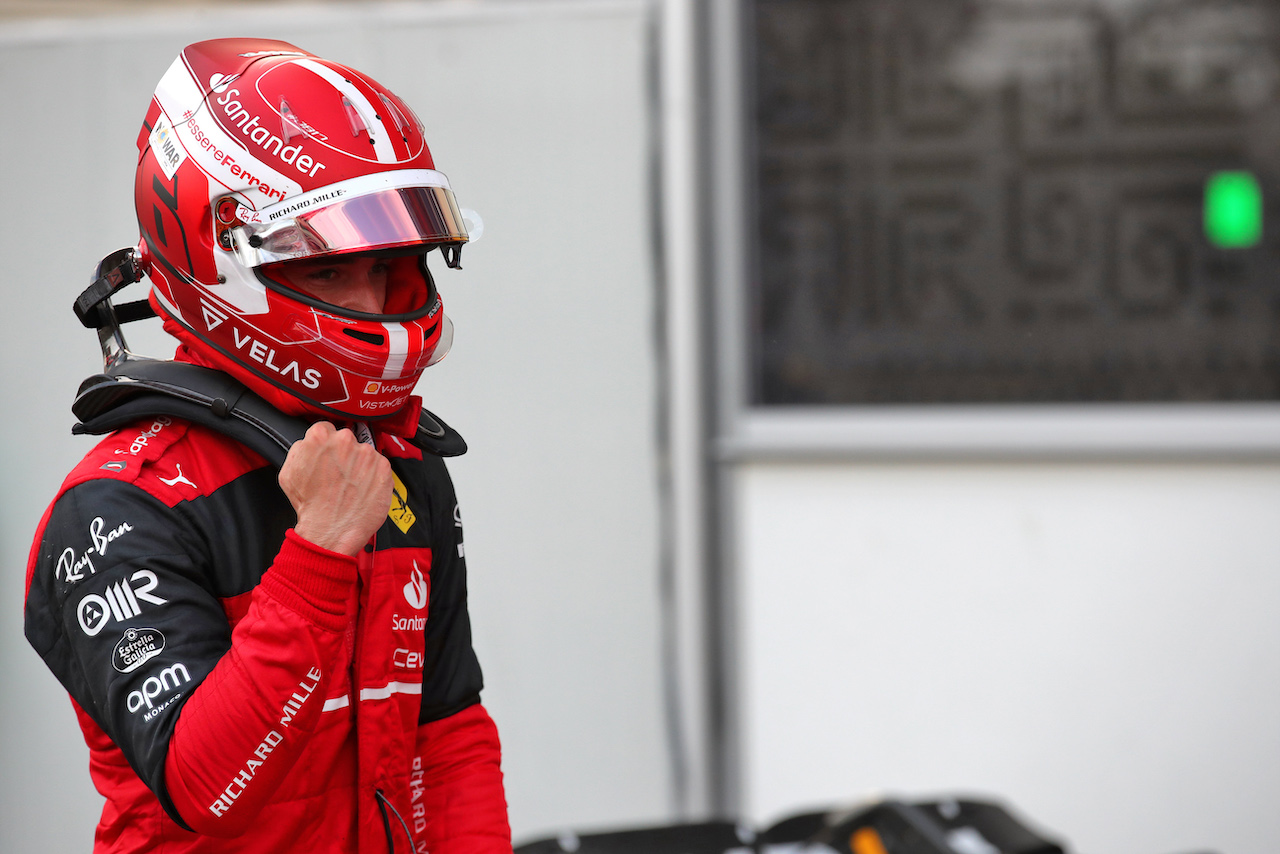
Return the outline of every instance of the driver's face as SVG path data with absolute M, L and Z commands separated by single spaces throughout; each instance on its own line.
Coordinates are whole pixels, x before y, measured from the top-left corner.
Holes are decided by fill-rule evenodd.
M 279 264 L 272 272 L 290 287 L 330 304 L 348 310 L 376 314 L 384 313 L 390 265 L 383 259 L 357 255 L 348 255 L 328 258 L 304 259 Z

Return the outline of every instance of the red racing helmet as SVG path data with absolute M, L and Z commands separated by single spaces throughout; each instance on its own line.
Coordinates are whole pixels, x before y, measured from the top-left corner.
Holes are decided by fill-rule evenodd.
M 200 357 L 231 374 L 287 413 L 366 420 L 393 415 L 403 408 L 423 371 L 446 353 L 453 334 L 425 261 L 429 251 L 438 248 L 449 267 L 456 267 L 468 233 L 447 178 L 435 169 L 420 120 L 400 98 L 366 75 L 277 40 L 219 39 L 186 46 L 160 81 L 140 132 L 135 197 L 143 260 L 152 284 L 150 301 L 170 332 Z M 293 289 L 275 272 L 281 263 L 354 254 L 373 253 L 387 258 L 388 277 L 385 313 L 375 314 L 340 308 Z

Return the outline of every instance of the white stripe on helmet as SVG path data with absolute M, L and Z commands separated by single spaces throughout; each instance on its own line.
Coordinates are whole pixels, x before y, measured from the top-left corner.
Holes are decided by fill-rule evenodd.
M 399 377 L 403 369 L 408 353 L 409 342 L 408 331 L 405 324 L 387 322 L 382 324 L 388 335 L 389 355 L 383 374 L 383 379 L 394 379 Z
M 376 120 L 382 111 L 376 108 L 353 84 L 329 67 L 310 59 L 297 59 L 293 63 L 307 69 L 332 85 L 350 102 L 363 119 L 373 141 L 375 157 L 379 162 L 390 163 L 398 162 L 400 158 L 395 153 L 390 135 L 384 124 Z

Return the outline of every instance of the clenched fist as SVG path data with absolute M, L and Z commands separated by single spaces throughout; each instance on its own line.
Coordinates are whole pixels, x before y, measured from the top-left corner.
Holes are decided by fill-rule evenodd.
M 296 533 L 313 544 L 332 551 L 355 556 L 379 528 L 386 517 L 392 500 L 393 481 L 389 462 L 370 445 L 361 444 L 350 430 L 338 430 L 329 422 L 321 421 L 312 425 L 303 438 L 291 447 L 279 475 L 279 484 L 297 512 Z

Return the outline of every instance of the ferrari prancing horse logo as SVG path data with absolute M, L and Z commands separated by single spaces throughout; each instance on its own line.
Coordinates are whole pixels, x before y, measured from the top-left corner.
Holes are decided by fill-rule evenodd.
M 394 483 L 393 494 L 388 516 L 402 532 L 407 533 L 410 528 L 416 521 L 416 516 L 407 504 L 408 494 L 407 488 L 401 479 L 393 471 L 392 475 Z

